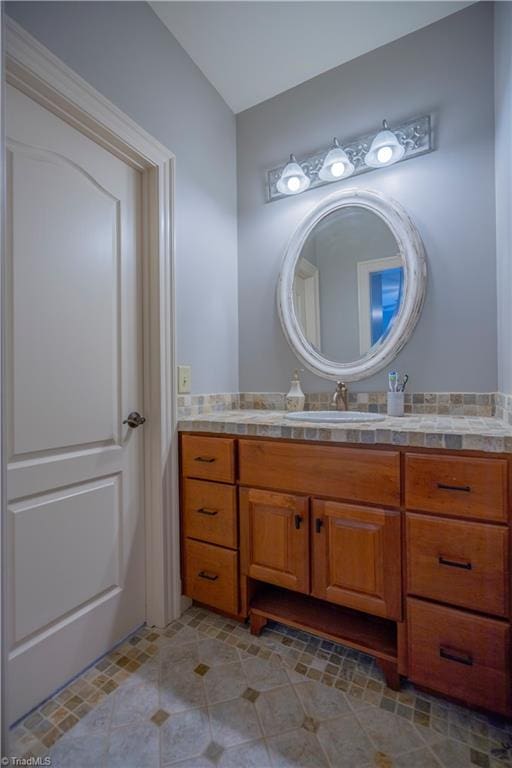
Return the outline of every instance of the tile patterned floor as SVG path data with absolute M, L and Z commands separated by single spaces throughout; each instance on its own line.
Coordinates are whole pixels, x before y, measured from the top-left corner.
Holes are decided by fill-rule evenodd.
M 246 627 L 194 606 L 164 630 L 142 629 L 11 731 L 11 755 L 30 757 L 50 755 L 53 768 L 158 768 L 165 766 L 201 768 L 512 768 L 512 722 L 473 712 L 419 692 L 408 684 L 398 693 L 387 689 L 381 674 L 371 658 L 352 650 L 273 623 L 257 638 L 251 637 Z

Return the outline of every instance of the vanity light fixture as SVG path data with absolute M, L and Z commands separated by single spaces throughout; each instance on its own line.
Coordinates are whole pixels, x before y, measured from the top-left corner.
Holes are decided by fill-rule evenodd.
M 306 175 L 293 154 L 291 154 L 288 164 L 284 168 L 276 185 L 279 192 L 284 195 L 290 195 L 297 194 L 307 189 L 310 184 L 310 178 Z
M 351 176 L 356 176 L 434 151 L 430 115 L 423 115 L 389 127 L 385 120 L 381 129 L 352 139 L 334 139 L 333 143 L 297 160 L 293 154 L 287 163 L 266 172 L 267 191 L 268 202 L 298 194 L 307 190 L 341 181 Z
M 383 128 L 376 136 L 373 140 L 370 149 L 365 157 L 365 164 L 371 167 L 375 168 L 392 165 L 402 159 L 405 153 L 405 148 L 399 141 L 396 134 L 390 130 L 387 121 L 383 119 Z
M 346 153 L 341 147 L 337 138 L 334 138 L 332 149 L 328 152 L 318 173 L 319 178 L 325 181 L 333 181 L 349 177 L 354 171 L 354 166 L 351 162 Z

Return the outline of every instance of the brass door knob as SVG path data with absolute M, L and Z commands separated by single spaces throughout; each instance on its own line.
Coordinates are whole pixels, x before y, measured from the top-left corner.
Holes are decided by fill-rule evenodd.
M 123 424 L 128 424 L 128 426 L 135 429 L 145 423 L 146 419 L 142 415 L 137 412 L 131 412 L 128 416 L 123 422 Z

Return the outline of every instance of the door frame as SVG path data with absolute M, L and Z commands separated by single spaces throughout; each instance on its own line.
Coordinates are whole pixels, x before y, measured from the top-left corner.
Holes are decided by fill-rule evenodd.
M 149 625 L 164 626 L 182 613 L 179 544 L 179 510 L 176 421 L 175 308 L 175 248 L 174 231 L 175 155 L 133 121 L 9 17 L 4 16 L 5 38 L 5 82 L 13 86 L 142 174 L 142 236 L 141 240 L 143 355 L 143 407 L 147 422 L 144 428 L 143 466 L 146 555 L 146 621 Z M 6 304 L 2 295 L 2 308 Z

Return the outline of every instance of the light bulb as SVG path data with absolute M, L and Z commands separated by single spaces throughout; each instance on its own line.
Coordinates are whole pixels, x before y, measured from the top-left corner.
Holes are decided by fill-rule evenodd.
M 279 179 L 276 184 L 277 191 L 281 194 L 286 195 L 292 195 L 297 194 L 307 189 L 310 185 L 311 181 L 297 161 L 294 155 L 292 154 L 287 164 L 282 171 Z
M 338 140 L 334 138 L 332 147 L 325 157 L 321 168 L 318 173 L 318 177 L 323 181 L 330 182 L 341 178 L 350 176 L 354 172 L 354 167 L 346 153 L 340 145 Z
M 344 173 L 345 171 L 345 167 L 344 163 L 337 161 L 339 162 L 334 162 L 330 167 L 331 175 L 337 178 L 341 177 Z
M 380 163 L 384 164 L 390 161 L 393 155 L 393 149 L 389 146 L 384 146 L 379 149 L 377 153 L 377 158 Z

